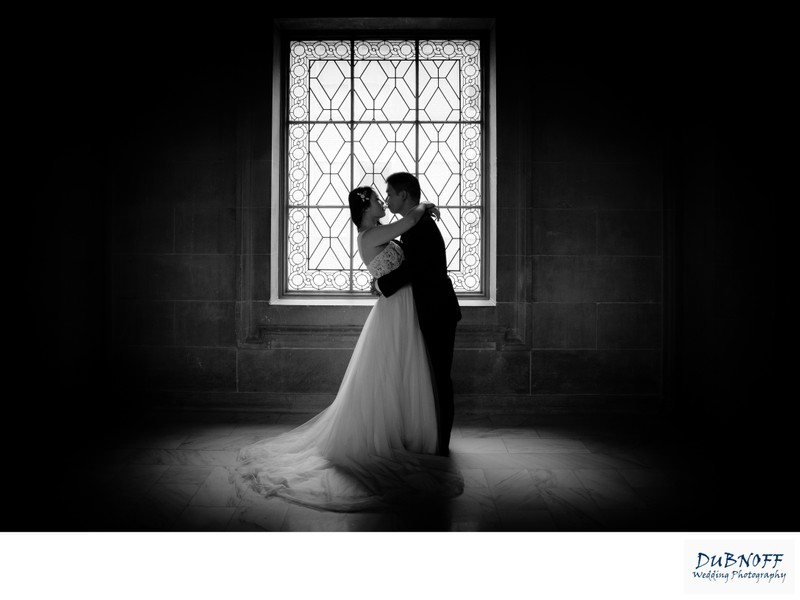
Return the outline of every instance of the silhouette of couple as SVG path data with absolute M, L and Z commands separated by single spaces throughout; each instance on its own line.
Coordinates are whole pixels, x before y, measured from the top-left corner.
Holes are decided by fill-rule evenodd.
M 240 450 L 236 472 L 245 492 L 280 498 L 321 509 L 346 511 L 361 510 L 408 501 L 451 497 L 463 491 L 463 480 L 448 458 L 454 411 L 451 371 L 456 326 L 462 315 L 447 269 L 444 240 L 434 219 L 439 217 L 439 210 L 432 203 L 422 202 L 419 180 L 410 173 L 400 172 L 387 177 L 385 204 L 371 187 L 359 187 L 350 192 L 348 200 L 352 220 L 358 231 L 358 251 L 371 276 L 373 293 L 379 296 L 364 325 L 333 403 L 304 424 L 279 436 L 257 442 Z M 403 217 L 385 226 L 380 221 L 387 209 Z

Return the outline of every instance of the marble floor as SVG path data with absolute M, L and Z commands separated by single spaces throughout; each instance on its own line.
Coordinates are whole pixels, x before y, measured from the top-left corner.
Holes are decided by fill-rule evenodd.
M 310 509 L 278 499 L 246 501 L 239 497 L 229 475 L 240 447 L 293 428 L 309 418 L 309 414 L 201 414 L 155 417 L 147 424 L 129 427 L 129 433 L 120 435 L 110 426 L 78 447 L 64 450 L 58 497 L 45 502 L 39 520 L 18 523 L 20 529 L 71 531 L 473 531 L 680 531 L 694 528 L 684 504 L 691 495 L 687 479 L 682 476 L 682 460 L 664 426 L 643 420 L 500 415 L 457 415 L 451 442 L 451 457 L 466 481 L 463 495 L 440 504 L 381 512 L 341 513 Z

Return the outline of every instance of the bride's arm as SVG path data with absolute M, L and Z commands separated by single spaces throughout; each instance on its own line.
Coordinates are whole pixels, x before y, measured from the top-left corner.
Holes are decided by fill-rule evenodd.
M 363 235 L 363 240 L 366 245 L 372 246 L 376 246 L 387 243 L 410 229 L 428 212 L 439 218 L 439 211 L 435 204 L 428 202 L 421 202 L 402 218 L 392 223 L 373 228 L 367 231 Z

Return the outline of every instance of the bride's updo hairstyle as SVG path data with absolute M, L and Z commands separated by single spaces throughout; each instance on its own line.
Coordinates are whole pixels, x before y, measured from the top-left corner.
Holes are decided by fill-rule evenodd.
M 348 198 L 351 217 L 354 224 L 357 228 L 360 228 L 363 216 L 364 210 L 370 206 L 370 199 L 373 191 L 370 185 L 356 188 L 350 192 Z

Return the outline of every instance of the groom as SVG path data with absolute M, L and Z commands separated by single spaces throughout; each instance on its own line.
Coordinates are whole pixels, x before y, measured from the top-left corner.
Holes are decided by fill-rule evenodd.
M 438 455 L 449 456 L 449 444 L 454 417 L 453 387 L 451 377 L 456 326 L 461 317 L 461 312 L 451 280 L 448 276 L 444 241 L 438 227 L 427 212 L 416 225 L 401 235 L 400 241 L 406 257 L 400 267 L 376 280 L 377 289 L 387 298 L 407 283 L 411 283 L 420 326 L 427 349 L 434 379 L 434 395 L 436 399 L 438 423 Z M 421 193 L 419 180 L 411 173 L 399 172 L 387 177 L 386 202 L 390 211 L 395 214 L 405 215 L 420 202 Z

